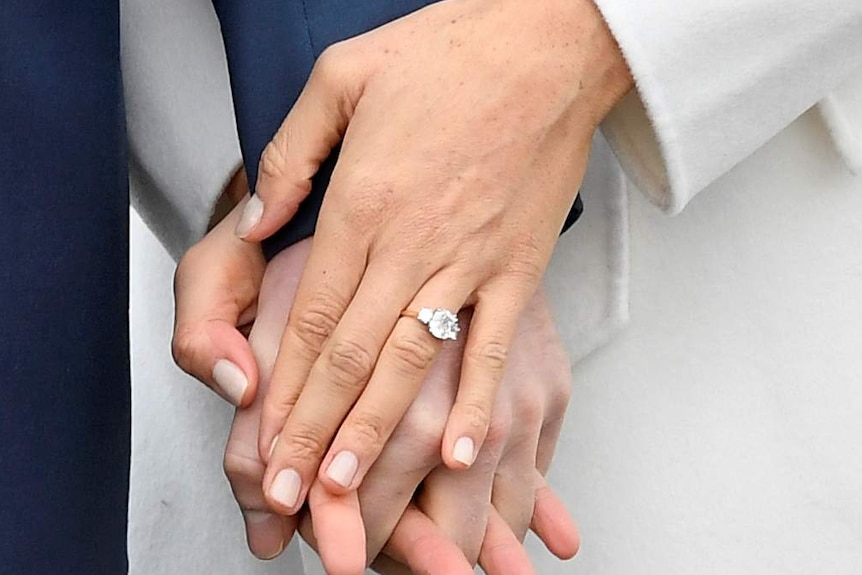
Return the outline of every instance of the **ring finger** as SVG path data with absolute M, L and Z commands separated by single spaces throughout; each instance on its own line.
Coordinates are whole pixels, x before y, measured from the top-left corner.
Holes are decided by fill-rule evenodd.
M 271 505 L 283 513 L 293 514 L 300 508 L 332 437 L 338 433 L 320 474 L 321 481 L 333 492 L 340 493 L 355 489 L 382 449 L 394 429 L 415 398 L 442 343 L 416 320 L 396 318 L 405 304 L 398 292 L 382 298 L 379 293 L 387 291 L 386 281 L 366 280 L 310 374 L 308 381 L 275 444 L 264 479 L 265 491 Z M 452 309 L 460 309 L 472 290 L 472 286 L 463 287 L 463 275 L 452 277 L 442 271 L 430 279 L 419 291 L 413 301 L 437 302 Z M 392 278 L 391 273 L 380 273 L 379 278 Z M 367 371 L 371 374 L 366 386 Z
M 431 333 L 435 320 L 428 327 L 414 317 L 402 317 L 397 322 L 382 351 L 366 388 L 339 430 L 320 468 L 319 479 L 335 493 L 357 488 L 377 458 L 395 428 L 418 394 L 441 348 L 442 341 Z M 425 309 L 459 310 L 469 297 L 474 286 L 464 283 L 464 276 L 451 270 L 444 270 L 429 280 L 416 295 L 408 309 L 416 311 Z M 450 311 L 440 317 L 441 322 L 451 321 Z M 456 319 L 454 324 L 447 324 L 453 330 L 458 329 Z M 456 330 L 448 334 L 457 338 Z

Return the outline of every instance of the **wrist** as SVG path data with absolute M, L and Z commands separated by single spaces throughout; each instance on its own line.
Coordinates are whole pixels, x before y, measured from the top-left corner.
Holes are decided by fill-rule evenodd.
M 618 44 L 594 0 L 548 0 L 548 16 L 556 20 L 553 26 L 564 27 L 574 67 L 580 73 L 572 80 L 578 82 L 579 91 L 578 102 L 579 113 L 587 113 L 593 126 L 597 126 L 630 89 L 635 85 L 630 70 Z

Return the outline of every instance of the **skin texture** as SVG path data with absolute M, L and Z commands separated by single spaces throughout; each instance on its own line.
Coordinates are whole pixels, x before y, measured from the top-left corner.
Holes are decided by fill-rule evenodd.
M 564 507 L 543 479 L 555 446 L 571 386 L 570 370 L 543 298 L 533 298 L 521 322 L 487 446 L 471 470 L 455 472 L 441 465 L 439 446 L 446 418 L 455 398 L 462 346 L 446 345 L 422 389 L 358 493 L 331 494 L 318 483 L 312 487 L 307 508 L 300 516 L 284 517 L 271 511 L 262 492 L 264 465 L 256 448 L 263 395 L 250 393 L 251 405 L 236 412 L 225 454 L 225 470 L 244 516 L 250 550 L 261 559 L 278 555 L 297 529 L 319 552 L 331 575 L 360 573 L 370 557 L 383 573 L 406 573 L 406 564 L 416 573 L 470 573 L 477 560 L 492 575 L 520 574 L 533 572 L 521 542 L 531 526 L 556 556 L 568 559 L 578 551 L 578 533 Z M 258 247 L 238 240 L 231 232 L 244 202 L 182 259 L 177 274 L 177 336 L 187 340 L 174 346 L 177 358 L 190 373 L 205 381 L 221 357 L 233 357 L 238 365 L 259 365 L 259 381 L 250 379 L 250 389 L 266 390 L 298 280 L 312 245 L 306 241 L 277 256 L 264 273 Z M 255 290 L 233 288 L 236 277 L 261 277 L 259 306 Z M 239 332 L 245 310 L 256 310 L 256 320 L 248 343 Z M 413 497 L 421 483 L 421 495 Z
M 310 189 L 310 179 L 335 145 L 343 145 L 320 215 L 314 243 L 284 334 L 263 408 L 258 450 L 268 467 L 263 481 L 268 503 L 284 515 L 298 512 L 315 480 L 336 495 L 358 489 L 416 396 L 442 346 L 416 319 L 399 317 L 404 309 L 475 307 L 472 327 L 465 339 L 459 389 L 441 441 L 441 459 L 453 470 L 471 466 L 489 434 L 495 404 L 520 317 L 536 291 L 558 235 L 582 179 L 595 126 L 632 83 L 612 36 L 589 0 L 549 0 L 538 4 L 514 0 L 446 0 L 331 48 L 321 56 L 303 92 L 261 159 L 256 193 L 237 228 L 238 235 L 255 242 L 273 233 L 291 216 Z M 356 461 L 348 474 L 333 461 Z

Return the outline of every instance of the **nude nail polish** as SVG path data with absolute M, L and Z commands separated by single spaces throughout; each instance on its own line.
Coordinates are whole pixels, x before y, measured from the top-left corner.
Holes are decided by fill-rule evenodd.
M 257 195 L 253 195 L 246 204 L 236 228 L 235 232 L 238 237 L 243 238 L 247 236 L 258 224 L 262 217 L 264 209 L 264 205 L 262 201 Z
M 293 508 L 297 503 L 300 494 L 301 484 L 301 479 L 298 473 L 292 469 L 284 469 L 277 474 L 270 487 L 269 493 L 271 498 L 287 508 Z
M 342 451 L 335 456 L 327 469 L 326 474 L 331 480 L 345 488 L 349 487 L 352 483 L 358 468 L 358 460 L 356 455 L 349 451 Z
M 456 441 L 453 448 L 452 455 L 453 459 L 463 464 L 468 467 L 471 466 L 475 458 L 475 446 L 473 441 L 470 437 L 463 436 Z
M 232 362 L 226 359 L 219 359 L 213 368 L 212 377 L 219 389 L 229 400 L 234 406 L 239 406 L 248 386 L 248 379 L 240 368 Z

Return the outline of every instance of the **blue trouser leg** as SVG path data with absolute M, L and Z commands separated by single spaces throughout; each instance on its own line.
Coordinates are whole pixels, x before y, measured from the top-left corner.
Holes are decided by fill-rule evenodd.
M 128 204 L 119 59 L 119 17 L 117 0 L 1 0 L 0 7 L 0 259 L 0 459 L 0 575 L 115 575 L 127 573 L 126 538 L 130 418 L 128 343 Z

